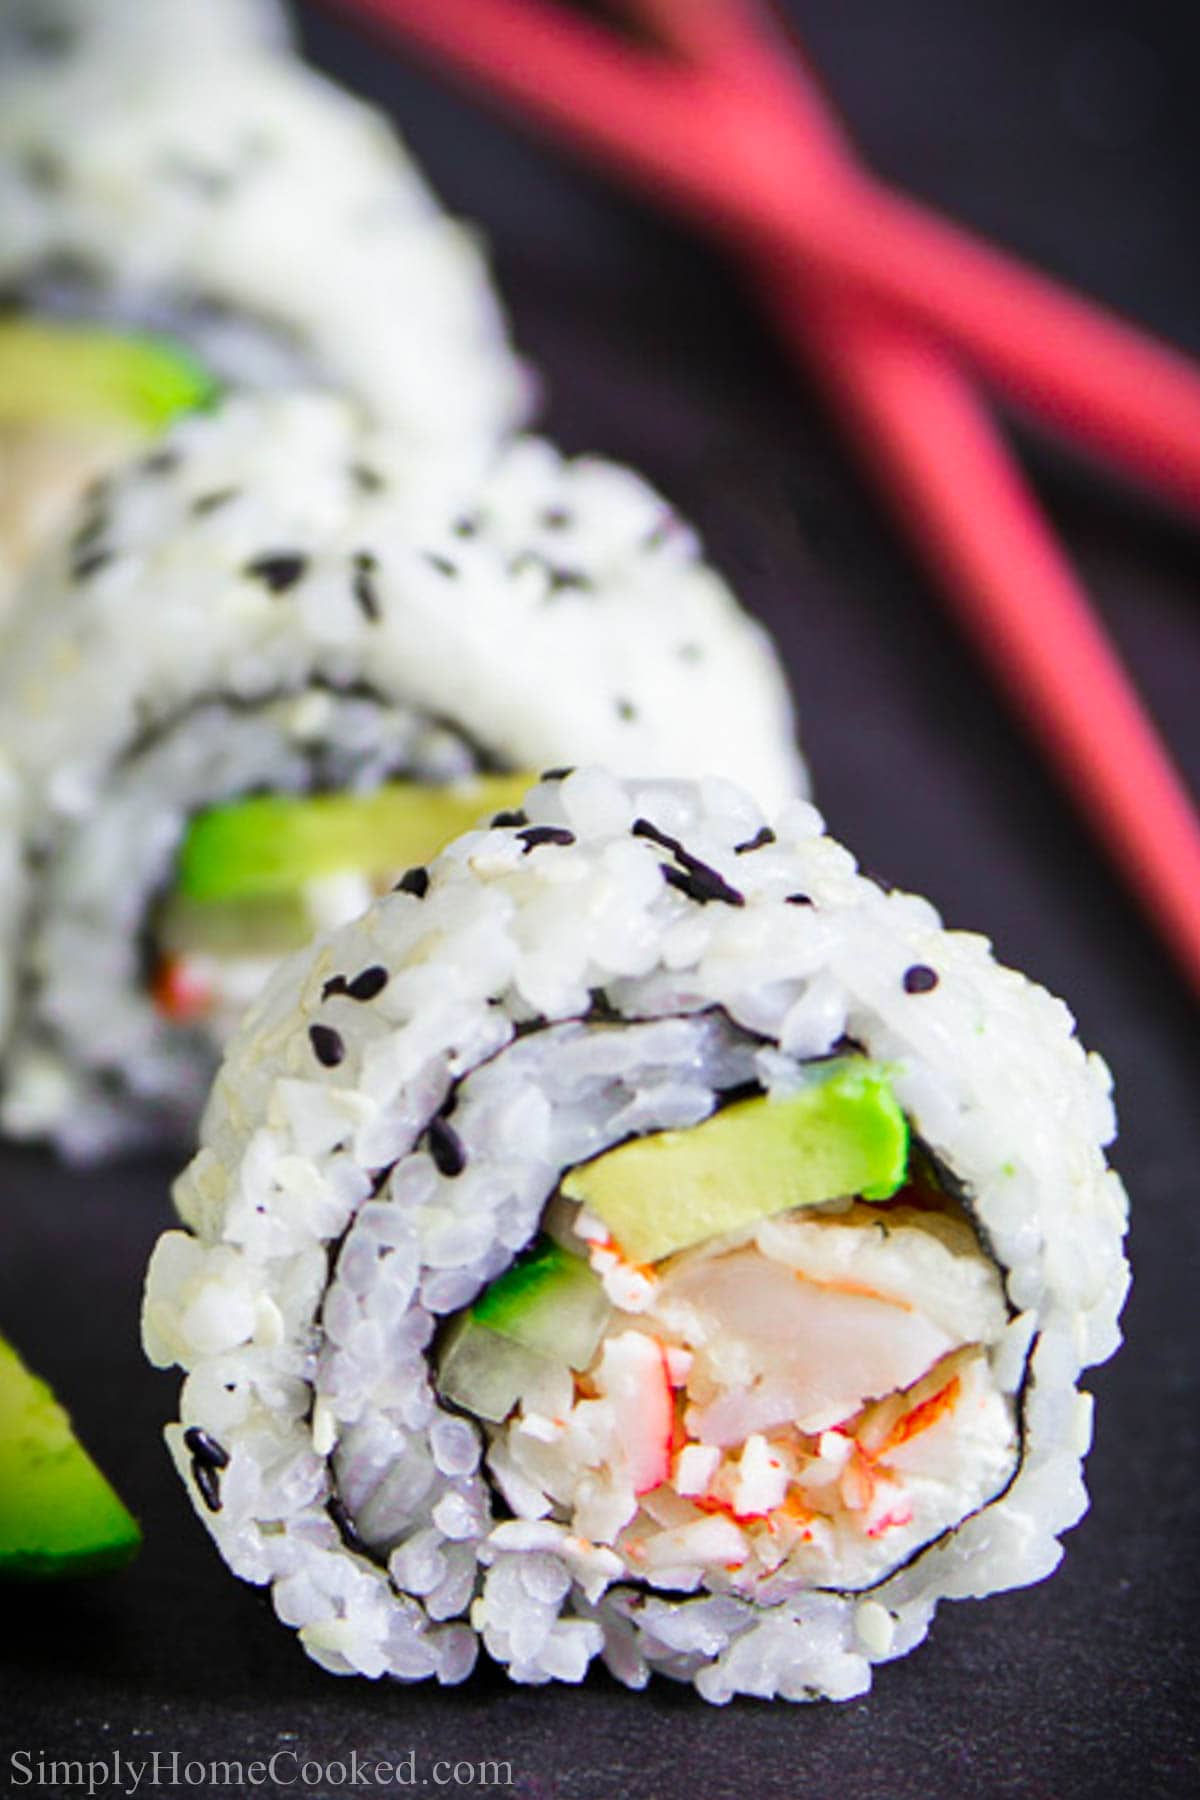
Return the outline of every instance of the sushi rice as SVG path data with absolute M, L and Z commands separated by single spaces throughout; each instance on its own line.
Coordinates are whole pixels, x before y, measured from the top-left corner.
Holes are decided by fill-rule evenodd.
M 461 1681 L 483 1647 L 517 1682 L 579 1681 L 595 1658 L 632 1688 L 658 1673 L 693 1684 L 704 1697 L 849 1698 L 924 1638 L 937 1603 L 1037 1582 L 1057 1566 L 1061 1535 L 1088 1506 L 1081 1473 L 1092 1410 L 1079 1373 L 1114 1353 L 1126 1285 L 1124 1190 L 1102 1154 L 1115 1130 L 1106 1067 L 1080 1047 L 1064 1004 L 995 960 L 982 937 L 944 930 L 932 905 L 864 877 L 805 801 L 763 814 L 731 783 L 622 780 L 591 766 L 542 780 L 515 821 L 472 831 L 370 911 L 280 966 L 231 1045 L 204 1118 L 201 1147 L 174 1190 L 184 1229 L 165 1233 L 151 1258 L 142 1320 L 149 1360 L 187 1372 L 168 1443 L 196 1510 L 234 1573 L 271 1588 L 276 1613 L 333 1673 Z M 828 1058 L 852 1056 L 884 1069 L 922 1155 L 940 1172 L 939 1202 L 833 1203 L 766 1219 L 643 1268 L 578 1208 L 567 1233 L 602 1281 L 614 1317 L 585 1377 L 547 1376 L 502 1423 L 486 1423 L 438 1391 L 447 1328 L 545 1227 L 563 1239 L 561 1177 L 629 1139 L 692 1128 L 750 1085 L 776 1101 L 828 1076 Z M 647 1474 L 645 1422 L 667 1373 L 688 1438 Z M 725 1316 L 741 1358 L 771 1348 L 756 1385 L 719 1373 L 703 1319 Z M 746 1410 L 772 1378 L 790 1383 L 796 1428 L 780 1432 Z
M 105 5 L 0 2 L 0 294 L 5 304 L 42 319 L 151 335 L 187 350 L 220 385 L 262 387 L 298 382 L 346 392 L 430 458 L 476 469 L 529 413 L 533 385 L 512 352 L 476 233 L 447 216 L 385 118 L 291 56 L 279 53 L 276 8 L 220 0 L 119 0 Z M 69 498 L 83 485 L 69 463 L 62 480 Z M 107 466 L 101 448 L 93 451 L 92 474 Z
M 399 777 L 439 785 L 494 768 L 537 771 L 576 753 L 665 776 L 692 773 L 712 762 L 779 800 L 803 788 L 785 683 L 770 643 L 701 558 L 694 535 L 637 475 L 596 459 L 565 460 L 542 440 L 519 439 L 477 478 L 427 460 L 400 434 L 365 421 L 354 407 L 325 394 L 282 392 L 238 398 L 181 422 L 151 455 L 95 492 L 71 539 L 56 546 L 32 575 L 12 617 L 0 677 L 0 735 L 24 789 L 23 863 L 7 896 L 4 957 L 21 990 L 20 1018 L 5 1063 L 4 1125 L 19 1135 L 50 1133 L 69 1154 L 86 1158 L 144 1136 L 191 1134 L 215 1061 L 214 1031 L 176 1024 L 157 1010 L 146 981 L 147 928 L 193 814 L 257 791 L 364 790 Z M 330 925 L 361 910 L 371 890 L 355 880 L 322 893 L 317 921 Z
M 274 0 L 143 0 L 0 0 L 0 66 L 20 58 L 30 79 L 36 70 L 71 61 L 78 66 L 136 60 L 169 66 L 212 55 L 228 56 L 247 50 L 287 47 L 291 39 L 286 7 Z

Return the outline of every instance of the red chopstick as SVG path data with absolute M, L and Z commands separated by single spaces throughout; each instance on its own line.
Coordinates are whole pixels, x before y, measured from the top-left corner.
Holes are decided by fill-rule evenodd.
M 989 415 L 905 296 L 885 287 L 846 286 L 844 264 L 808 255 L 813 194 L 846 237 L 864 236 L 863 184 L 839 125 L 800 66 L 778 52 L 748 0 L 625 0 L 692 64 L 628 50 L 611 35 L 535 0 L 477 0 L 442 10 L 420 0 L 353 0 L 356 9 L 393 22 L 502 93 L 636 173 L 652 172 L 693 209 L 706 188 L 719 193 L 754 261 L 779 326 L 816 370 L 918 550 L 1012 690 L 1200 989 L 1200 829 L 1186 791 Z M 1094 445 L 1121 424 L 1117 459 L 1143 472 L 1161 460 L 1172 438 L 1156 408 L 1163 382 L 1128 431 L 1119 397 L 1140 359 L 1171 376 L 1177 363 L 1199 393 L 1200 381 L 1183 360 L 1021 271 L 1007 301 L 1028 331 L 1046 319 L 1083 314 L 1092 324 L 1089 408 L 1071 418 Z M 758 223 L 792 191 L 801 195 L 787 231 L 764 234 Z M 1089 363 L 1067 356 L 1068 381 L 1049 384 L 1061 399 Z M 1188 465 L 1174 491 L 1198 494 Z M 936 271 L 925 269 L 922 292 L 936 287 Z M 1022 282 L 1038 289 L 1031 311 Z M 1044 361 L 1055 378 L 1057 350 Z
M 743 145 L 741 154 L 706 155 L 706 131 L 722 96 L 710 74 L 626 47 L 611 33 L 544 0 L 327 0 L 408 39 L 609 165 L 642 181 L 704 224 L 739 243 L 805 260 L 818 272 L 901 307 L 959 348 L 1003 391 L 1125 473 L 1194 509 L 1200 509 L 1200 373 L 1188 358 L 887 187 L 860 169 L 844 166 L 838 180 Z
M 1187 794 L 1094 614 L 1082 587 L 988 412 L 947 353 L 907 320 L 771 264 L 762 269 L 762 294 L 782 334 L 815 373 L 909 539 L 1073 786 L 1094 826 L 1133 880 L 1200 989 L 1200 827 Z M 838 120 L 798 58 L 776 56 L 751 7 L 734 0 L 627 0 L 628 9 L 653 22 L 674 50 L 720 68 L 751 103 L 785 106 L 779 141 L 789 135 L 812 171 L 836 175 L 853 151 Z
M 1082 585 L 1053 538 L 986 410 L 946 355 L 906 327 L 881 318 L 848 320 L 837 303 L 777 285 L 770 292 L 777 324 L 824 376 L 824 388 L 889 499 L 892 510 L 934 577 L 1063 772 L 1080 803 L 1200 992 L 1200 829 L 1189 797 L 1095 616 Z

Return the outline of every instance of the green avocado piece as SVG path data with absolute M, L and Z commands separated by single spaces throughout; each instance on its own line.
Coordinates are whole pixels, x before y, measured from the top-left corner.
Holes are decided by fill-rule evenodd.
M 612 1309 L 601 1283 L 584 1259 L 571 1253 L 546 1236 L 541 1238 L 485 1290 L 471 1308 L 472 1320 L 526 1348 L 580 1370 L 590 1363 Z
M 10 1345 L 0 1338 L 0 1578 L 43 1578 L 98 1574 L 122 1567 L 136 1553 L 141 1541 L 140 1527 L 74 1435 L 68 1414 L 57 1401 L 48 1385 L 28 1371 Z
M 783 1098 L 760 1097 L 734 1103 L 689 1129 L 665 1131 L 628 1142 L 568 1172 L 560 1187 L 565 1197 L 581 1202 L 606 1225 L 626 1259 L 651 1264 L 680 1250 L 786 1210 L 859 1194 L 870 1201 L 888 1199 L 904 1183 L 909 1131 L 884 1069 L 866 1058 L 852 1057 L 825 1064 L 818 1078 Z
M 119 434 L 142 438 L 157 434 L 179 415 L 213 403 L 217 388 L 209 375 L 187 350 L 169 340 L 118 332 L 94 326 L 18 317 L 0 320 L 0 425 L 38 427 L 113 426 Z
M 312 880 L 349 869 L 380 876 L 425 862 L 489 811 L 514 805 L 537 779 L 527 773 L 479 776 L 450 786 L 397 781 L 364 793 L 258 795 L 197 814 L 184 836 L 177 863 L 176 890 L 192 901 L 215 902 L 293 892 Z

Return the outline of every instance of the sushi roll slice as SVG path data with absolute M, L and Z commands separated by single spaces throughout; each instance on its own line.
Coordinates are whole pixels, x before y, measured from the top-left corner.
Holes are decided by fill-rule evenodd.
M 0 0 L 0 64 L 20 58 L 32 78 L 34 70 L 70 60 L 96 65 L 108 59 L 117 61 L 134 56 L 184 62 L 212 54 L 232 55 L 245 50 L 285 47 L 291 39 L 285 7 L 276 0 L 165 0 Z
M 782 799 L 803 783 L 783 676 L 766 636 L 741 611 L 670 508 L 632 472 L 595 460 L 565 461 L 543 441 L 518 440 L 483 478 L 460 484 L 332 395 L 281 393 L 241 397 L 181 423 L 144 461 L 97 490 L 73 532 L 37 569 L 12 616 L 0 672 L 0 734 L 24 793 L 25 900 L 5 913 L 6 959 L 22 998 L 5 1066 L 4 1123 L 17 1134 L 50 1132 L 70 1154 L 94 1155 L 115 1136 L 192 1131 L 223 1038 L 278 956 L 306 942 L 314 928 L 343 920 L 482 815 L 511 809 L 538 770 L 582 757 L 669 775 L 693 772 L 712 762 Z
M 593 768 L 542 781 L 522 803 L 522 820 L 465 834 L 411 884 L 279 969 L 229 1049 L 204 1121 L 201 1148 L 174 1191 L 184 1227 L 161 1238 L 149 1267 L 143 1319 L 149 1359 L 187 1371 L 169 1445 L 198 1514 L 236 1574 L 264 1585 L 309 1654 L 333 1672 L 458 1681 L 480 1645 L 518 1681 L 579 1680 L 595 1657 L 633 1688 L 655 1672 L 693 1683 L 704 1697 L 849 1698 L 924 1637 L 937 1603 L 1042 1580 L 1088 1502 L 1080 1474 L 1092 1412 L 1079 1372 L 1113 1354 L 1126 1284 L 1124 1190 L 1102 1154 L 1114 1131 L 1105 1065 L 1081 1049 L 1064 1005 L 993 958 L 983 938 L 945 930 L 928 902 L 867 880 L 805 802 L 792 802 L 772 824 L 732 784 L 622 781 Z
M 347 391 L 427 454 L 476 467 L 526 414 L 531 389 L 512 352 L 475 236 L 446 216 L 389 126 L 378 114 L 273 46 L 276 9 L 224 0 L 118 0 L 33 7 L 25 0 L 0 0 L 0 408 L 0 598 L 91 476 L 116 463 L 178 413 L 210 402 L 214 386 L 301 383 Z

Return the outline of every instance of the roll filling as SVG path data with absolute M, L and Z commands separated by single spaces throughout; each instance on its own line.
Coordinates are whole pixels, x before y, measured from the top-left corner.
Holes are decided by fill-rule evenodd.
M 999 1392 L 987 1360 L 1010 1322 L 1001 1279 L 963 1208 L 938 1186 L 926 1156 L 919 1181 L 907 1182 L 907 1134 L 884 1075 L 860 1056 L 814 1070 L 790 1098 L 739 1101 L 700 1126 L 635 1141 L 567 1174 L 549 1211 L 554 1232 L 448 1326 L 437 1381 L 443 1397 L 488 1423 L 488 1465 L 517 1515 L 554 1517 L 654 1587 L 689 1591 L 701 1585 L 754 1596 L 802 1585 L 867 1586 L 997 1492 L 1016 1466 L 1017 1432 L 1012 1396 Z M 833 1191 L 854 1167 L 873 1178 L 873 1202 Z M 706 1234 L 706 1222 L 749 1213 L 763 1216 L 737 1230 Z M 687 1246 L 647 1263 L 630 1260 L 629 1239 L 640 1247 Z M 592 1196 L 608 1220 L 566 1195 Z M 787 1204 L 807 1188 L 807 1204 Z

